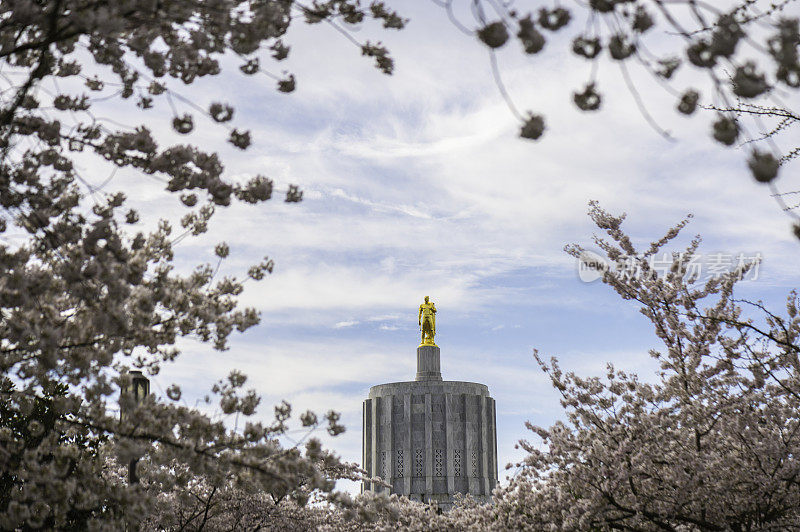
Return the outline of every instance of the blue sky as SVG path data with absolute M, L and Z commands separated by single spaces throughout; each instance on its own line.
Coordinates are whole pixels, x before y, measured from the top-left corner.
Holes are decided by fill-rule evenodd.
M 292 29 L 287 40 L 294 46 L 285 66 L 299 79 L 295 94 L 278 94 L 268 77 L 244 78 L 231 59 L 223 76 L 198 82 L 190 91 L 173 82 L 169 85 L 202 106 L 221 99 L 236 106 L 235 128 L 252 129 L 254 145 L 244 153 L 225 145 L 226 131 L 202 121 L 190 140 L 208 149 L 219 150 L 233 178 L 260 173 L 272 177 L 280 189 L 296 183 L 306 192 L 302 204 L 284 204 L 280 199 L 257 206 L 235 206 L 218 213 L 207 236 L 181 241 L 176 259 L 183 268 L 213 259 L 213 244 L 225 240 L 232 250 L 220 273 L 241 275 L 266 254 L 276 261 L 275 273 L 260 283 L 249 283 L 241 301 L 262 311 L 262 324 L 232 339 L 228 352 L 218 353 L 199 343 L 183 342 L 183 356 L 154 379 L 154 392 L 178 382 L 190 404 L 233 368 L 242 369 L 264 398 L 258 417 L 271 418 L 271 405 L 285 399 L 299 410 L 341 410 L 348 432 L 327 443 L 347 460 L 360 461 L 361 402 L 374 384 L 413 379 L 418 330 L 415 311 L 426 294 L 439 308 L 437 330 L 444 378 L 486 383 L 497 402 L 499 464 L 520 459 L 514 444 L 527 436 L 524 421 L 547 426 L 562 416 L 557 397 L 532 359 L 532 349 L 561 359 L 563 367 L 585 374 L 601 373 L 606 361 L 651 378 L 653 367 L 646 351 L 659 346 L 650 326 L 631 303 L 621 300 L 602 284 L 580 282 L 575 261 L 562 251 L 566 243 L 590 244 L 593 228 L 586 214 L 588 200 L 597 199 L 608 211 L 629 213 L 625 228 L 640 243 L 656 239 L 688 213 L 696 215 L 680 243 L 700 232 L 705 252 L 762 253 L 760 277 L 743 285 L 743 293 L 779 308 L 786 293 L 797 285 L 798 244 L 767 190 L 750 180 L 743 149 L 724 149 L 708 138 L 709 114 L 685 118 L 673 112 L 674 99 L 640 71 L 632 74 L 658 123 L 674 133 L 675 141 L 667 141 L 646 125 L 612 64 L 600 65 L 600 82 L 606 96 L 601 113 L 589 115 L 575 110 L 570 95 L 587 80 L 589 65 L 567 55 L 562 36 L 550 42 L 544 55 L 528 59 L 510 44 L 498 57 L 511 96 L 521 108 L 545 113 L 548 128 L 539 143 L 517 139 L 518 125 L 492 81 L 487 51 L 456 30 L 432 2 L 400 5 L 411 21 L 406 30 L 388 35 L 369 26 L 354 33 L 358 39 L 384 40 L 397 60 L 394 76 L 384 76 L 349 42 L 326 26 Z M 133 188 L 145 218 L 181 216 L 177 199 L 165 197 L 157 183 L 121 171 L 116 183 Z M 170 111 L 162 105 L 143 116 L 137 110 L 113 110 L 131 125 L 145 120 L 165 138 L 183 141 L 169 131 Z M 679 72 L 678 87 L 694 81 L 709 89 L 690 72 Z M 85 168 L 102 182 L 102 171 Z

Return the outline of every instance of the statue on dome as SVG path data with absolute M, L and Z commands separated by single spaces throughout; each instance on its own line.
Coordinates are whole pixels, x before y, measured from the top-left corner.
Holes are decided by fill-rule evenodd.
M 434 340 L 435 332 L 435 317 L 436 309 L 434 303 L 429 301 L 429 296 L 425 296 L 424 303 L 419 306 L 419 315 L 418 320 L 421 331 L 421 345 L 426 345 L 435 346 Z

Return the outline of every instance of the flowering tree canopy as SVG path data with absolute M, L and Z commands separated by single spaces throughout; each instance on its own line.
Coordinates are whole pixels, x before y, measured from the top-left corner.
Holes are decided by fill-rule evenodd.
M 61 0 L 42 2 L 23 0 L 0 4 L 0 59 L 3 69 L 0 97 L 0 233 L 14 238 L 0 243 L 0 416 L 0 528 L 119 528 L 122 523 L 137 523 L 161 494 L 184 489 L 198 476 L 215 485 L 235 477 L 243 487 L 303 503 L 310 492 L 332 490 L 333 479 L 357 474 L 310 439 L 303 448 L 284 449 L 275 441 L 286 429 L 290 405 L 277 406 L 273 424 L 248 422 L 236 433 L 225 426 L 225 416 L 252 416 L 261 401 L 255 391 L 244 391 L 245 376 L 235 371 L 213 388 L 221 415 L 213 418 L 180 404 L 181 389 L 173 385 L 163 400 L 150 396 L 140 402 L 118 391 L 129 386 L 133 367 L 153 374 L 179 354 L 175 341 L 190 336 L 224 350 L 229 335 L 259 323 L 256 310 L 236 306 L 244 279 L 215 277 L 218 265 L 204 264 L 185 276 L 174 271 L 173 227 L 163 220 L 151 232 L 135 231 L 140 214 L 127 207 L 124 193 L 101 193 L 86 184 L 76 168 L 76 158 L 94 155 L 117 168 L 131 168 L 163 180 L 167 192 L 177 194 L 188 210 L 182 221 L 184 234 L 202 234 L 216 208 L 237 201 L 255 203 L 270 200 L 274 185 L 262 175 L 240 185 L 227 181 L 218 155 L 189 144 L 163 146 L 146 125 L 119 129 L 92 114 L 93 104 L 107 98 L 132 101 L 144 111 L 158 98 L 179 98 L 163 80 L 173 78 L 188 86 L 201 77 L 218 75 L 223 53 L 240 56 L 243 76 L 264 72 L 263 61 L 281 61 L 290 51 L 282 36 L 298 16 L 308 24 L 375 19 L 386 28 L 401 28 L 405 21 L 376 1 L 365 7 L 354 1 L 335 1 L 304 7 L 289 1 L 136 1 L 105 2 Z M 251 134 L 229 126 L 235 110 L 225 103 L 214 103 L 203 113 L 227 130 L 229 143 L 246 150 Z M 343 430 L 334 411 L 321 418 L 309 412 L 300 419 L 309 430 L 324 424 L 334 436 Z M 382 45 L 366 43 L 361 48 L 388 75 L 393 64 Z M 273 262 L 266 258 L 249 270 L 246 278 L 257 282 L 273 269 Z M 193 117 L 176 114 L 172 125 L 179 135 L 193 131 Z M 295 79 L 290 74 L 276 79 L 279 92 L 293 91 Z M 121 481 L 116 464 L 132 465 L 131 484 Z M 285 201 L 298 202 L 303 193 L 290 185 Z M 219 262 L 228 255 L 228 247 L 222 243 L 215 249 Z
M 604 94 L 597 78 L 599 64 L 606 60 L 615 63 L 634 102 L 646 121 L 664 136 L 669 137 L 648 110 L 654 99 L 638 90 L 630 73 L 637 67 L 649 73 L 674 100 L 676 113 L 692 116 L 699 108 L 713 112 L 709 132 L 716 141 L 726 146 L 749 146 L 748 166 L 754 179 L 769 186 L 780 207 L 799 223 L 798 205 L 784 203 L 784 197 L 797 191 L 779 192 L 775 182 L 781 166 L 800 156 L 796 127 L 800 124 L 797 93 L 800 86 L 800 18 L 793 0 L 758 0 L 715 2 L 644 0 L 593 0 L 564 5 L 560 3 L 508 3 L 479 0 L 472 2 L 469 22 L 454 9 L 455 2 L 434 0 L 445 9 L 453 23 L 467 35 L 476 36 L 489 50 L 496 81 L 511 110 L 520 122 L 520 137 L 537 140 L 545 131 L 546 117 L 538 112 L 521 113 L 503 85 L 495 51 L 511 47 L 515 40 L 522 53 L 532 56 L 549 52 L 547 42 L 562 54 L 565 43 L 570 53 L 585 59 L 590 65 L 587 83 L 572 92 L 572 103 L 584 112 L 596 112 L 602 108 Z M 689 87 L 675 72 L 688 69 L 694 71 Z M 800 239 L 800 223 L 794 228 Z
M 797 293 L 788 294 L 785 314 L 772 312 L 759 303 L 735 299 L 734 287 L 751 263 L 701 285 L 686 266 L 701 241 L 696 237 L 684 252 L 674 252 L 671 268 L 665 275 L 655 273 L 648 259 L 677 236 L 685 221 L 643 250 L 638 250 L 620 227 L 624 217 L 615 217 L 593 204 L 590 214 L 597 226 L 611 237 L 594 239 L 613 263 L 634 258 L 635 270 L 606 271 L 602 280 L 626 300 L 635 302 L 652 325 L 664 348 L 649 353 L 659 364 L 658 378 L 652 383 L 610 366 L 604 379 L 564 372 L 554 358 L 550 363 L 535 355 L 561 396 L 568 419 L 547 429 L 529 425 L 544 446 L 523 440 L 522 445 L 529 454 L 517 479 L 496 494 L 498 501 L 494 521 L 513 528 L 573 530 L 602 529 L 645 530 L 761 530 L 786 529 L 800 522 L 800 461 L 800 319 Z M 583 250 L 579 246 L 569 246 L 568 252 L 578 257 Z

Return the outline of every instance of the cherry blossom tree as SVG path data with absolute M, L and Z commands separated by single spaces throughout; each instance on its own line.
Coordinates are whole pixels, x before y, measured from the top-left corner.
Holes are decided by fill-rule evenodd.
M 403 530 L 408 531 L 441 531 L 484 530 L 488 520 L 476 521 L 475 514 L 491 516 L 486 507 L 470 499 L 462 500 L 457 509 L 448 513 L 437 512 L 435 507 L 397 496 L 370 492 L 353 498 L 343 493 L 337 493 L 327 502 L 321 501 L 308 505 L 299 505 L 289 500 L 278 501 L 261 493 L 252 493 L 230 486 L 213 487 L 199 482 L 190 491 L 179 493 L 174 492 L 160 497 L 155 510 L 146 524 L 148 528 L 163 530 L 198 530 L 221 531 L 269 529 L 293 531 L 318 530 L 325 532 L 355 532 Z
M 205 530 L 209 531 L 262 530 L 356 530 L 359 525 L 358 520 L 347 520 L 343 512 L 302 485 L 284 496 L 247 487 L 248 478 L 239 474 L 230 476 L 225 482 L 211 483 L 208 479 L 192 474 L 191 480 L 179 490 L 170 490 L 158 494 L 153 508 L 142 527 L 149 530 Z M 327 466 L 336 461 L 328 455 L 325 459 L 317 463 L 330 478 L 354 477 L 338 471 L 331 471 Z M 309 496 L 313 504 L 305 504 Z M 341 466 L 337 463 L 333 466 L 337 469 Z
M 0 244 L 0 472 L 0 529 L 116 528 L 138 525 L 161 495 L 183 491 L 199 478 L 215 486 L 239 478 L 243 488 L 303 503 L 304 493 L 331 492 L 334 478 L 356 474 L 312 438 L 299 447 L 281 448 L 276 439 L 285 432 L 292 409 L 286 404 L 277 406 L 272 423 L 245 422 L 243 430 L 232 431 L 225 422 L 230 415 L 250 419 L 261 402 L 255 391 L 243 389 L 247 378 L 235 370 L 210 392 L 221 414 L 213 417 L 182 405 L 179 386 L 168 388 L 166 398 L 148 397 L 139 402 L 119 389 L 130 389 L 132 367 L 154 374 L 180 354 L 175 342 L 190 337 L 224 351 L 230 334 L 250 328 L 260 320 L 255 309 L 237 307 L 244 281 L 259 281 L 274 268 L 268 257 L 251 268 L 245 278 L 216 278 L 219 263 L 230 253 L 224 242 L 216 247 L 217 264 L 204 264 L 187 274 L 177 273 L 173 263 L 176 240 L 205 232 L 214 211 L 233 202 L 260 203 L 272 198 L 273 181 L 261 175 L 240 184 L 226 178 L 219 155 L 191 144 L 163 145 L 146 125 L 121 128 L 91 112 L 99 100 L 115 99 L 146 112 L 157 98 L 194 103 L 169 86 L 168 79 L 189 87 L 197 78 L 219 75 L 223 53 L 239 57 L 242 76 L 271 75 L 279 92 L 291 92 L 296 84 L 293 75 L 273 75 L 265 63 L 282 61 L 291 50 L 283 37 L 292 22 L 340 24 L 376 20 L 385 28 L 401 29 L 405 21 L 378 1 L 365 6 L 350 0 L 303 5 L 287 1 L 162 1 L 14 0 L 0 4 L 0 154 L 0 234 L 5 237 Z M 94 157 L 97 163 L 135 170 L 162 180 L 167 194 L 177 194 L 187 210 L 179 236 L 165 219 L 148 231 L 138 230 L 139 212 L 126 206 L 126 194 L 93 188 L 77 169 L 78 157 Z M 231 126 L 235 109 L 221 101 L 200 111 L 221 128 L 232 145 L 245 150 L 251 142 L 250 133 Z M 320 417 L 308 411 L 299 420 L 309 430 L 323 426 L 334 436 L 343 430 L 334 411 Z M 382 72 L 391 73 L 393 64 L 382 45 L 366 42 L 359 48 Z M 195 125 L 192 113 L 176 114 L 171 124 L 179 135 L 189 134 Z M 303 193 L 294 184 L 284 190 L 286 202 L 299 202 Z M 131 483 L 119 471 L 119 464 L 132 464 Z
M 522 463 L 522 474 L 495 493 L 496 505 L 487 521 L 499 529 L 576 530 L 601 529 L 640 530 L 779 530 L 795 527 L 800 520 L 800 461 L 800 319 L 797 293 L 788 294 L 785 313 L 770 311 L 761 303 L 736 299 L 734 286 L 753 263 L 702 284 L 687 266 L 701 241 L 697 236 L 684 251 L 672 253 L 672 265 L 667 273 L 658 273 L 650 260 L 675 239 L 688 220 L 684 220 L 660 239 L 639 250 L 621 228 L 624 216 L 612 216 L 593 202 L 590 217 L 610 238 L 594 238 L 611 263 L 625 266 L 606 270 L 602 280 L 624 299 L 638 305 L 642 314 L 651 322 L 663 348 L 649 352 L 660 366 L 654 383 L 608 365 L 606 378 L 586 377 L 563 371 L 557 361 L 535 357 L 561 396 L 567 419 L 547 429 L 530 425 L 537 438 L 521 445 L 529 453 Z M 584 249 L 576 244 L 566 250 L 578 258 Z

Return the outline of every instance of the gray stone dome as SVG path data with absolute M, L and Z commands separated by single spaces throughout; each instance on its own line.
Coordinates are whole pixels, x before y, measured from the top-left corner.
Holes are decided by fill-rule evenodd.
M 497 465 L 495 404 L 486 385 L 471 382 L 443 381 L 440 372 L 440 348 L 434 345 L 422 345 L 417 350 L 417 375 L 414 381 L 380 384 L 370 388 L 369 398 L 363 401 L 363 466 L 369 476 L 377 476 L 392 485 L 390 492 L 426 502 L 437 502 L 440 508 L 448 511 L 456 493 L 469 494 L 482 502 L 491 502 L 491 494 L 497 483 Z M 365 482 L 361 491 L 388 489 L 375 483 Z

